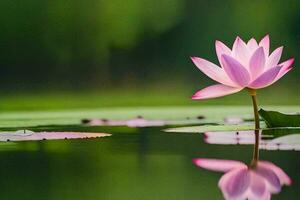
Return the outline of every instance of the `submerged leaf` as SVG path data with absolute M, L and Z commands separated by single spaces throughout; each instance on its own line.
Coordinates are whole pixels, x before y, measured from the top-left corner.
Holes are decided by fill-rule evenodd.
M 70 139 L 74 139 L 95 138 L 109 136 L 112 134 L 102 133 L 98 133 L 78 132 L 34 132 L 27 130 L 18 130 L 20 131 L 12 132 L 1 132 L 0 135 L 0 141 L 24 141 L 45 140 L 49 140 Z
M 268 111 L 261 109 L 259 111 L 260 116 L 263 118 L 269 128 L 278 127 L 300 127 L 300 114 L 284 114 L 277 111 Z

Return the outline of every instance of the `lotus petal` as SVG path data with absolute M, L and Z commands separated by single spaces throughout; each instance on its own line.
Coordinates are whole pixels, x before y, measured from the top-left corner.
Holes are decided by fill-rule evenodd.
M 272 192 L 273 193 L 279 193 L 281 190 L 281 186 L 280 181 L 275 172 L 274 172 L 264 165 L 259 165 L 258 163 L 258 165 L 255 170 L 255 171 L 257 174 L 265 179 L 267 184 L 268 190 Z
M 267 60 L 266 65 L 266 69 L 269 69 L 278 65 L 279 62 L 282 54 L 283 48 L 284 47 L 278 47 L 278 48 L 274 50 Z
M 233 57 L 242 64 L 245 66 L 243 67 L 247 67 L 250 56 L 250 53 L 246 44 L 240 37 L 237 37 L 233 45 L 232 52 Z
M 269 56 L 269 52 L 270 42 L 269 35 L 267 35 L 259 42 L 259 46 L 263 47 L 265 52 L 265 56 L 267 57 Z
M 258 44 L 256 40 L 253 38 L 252 38 L 248 41 L 247 46 L 249 50 L 251 55 L 258 47 Z
M 220 172 L 227 172 L 233 169 L 241 167 L 245 167 L 247 166 L 243 163 L 238 161 L 228 160 L 213 159 L 197 158 L 198 159 L 193 159 L 194 164 L 200 167 L 210 170 Z
M 220 41 L 217 40 L 215 43 L 215 47 L 217 56 L 220 64 L 222 67 L 221 57 L 223 54 L 227 55 L 231 55 L 231 51 L 225 44 Z
M 280 181 L 281 185 L 290 185 L 292 184 L 292 180 L 291 179 L 282 169 L 270 162 L 266 161 L 259 161 L 258 164 L 260 166 L 262 166 L 271 170 L 276 174 Z
M 250 171 L 251 178 L 250 189 L 248 195 L 248 199 L 251 200 L 269 200 L 271 196 L 269 191 L 267 189 L 264 179 L 256 174 L 255 172 Z
M 278 80 L 291 70 L 292 69 L 291 65 L 292 66 L 294 62 L 294 58 L 292 58 L 284 62 L 279 64 L 279 66 L 283 66 L 282 67 L 277 76 L 273 82 L 276 82 Z
M 253 54 L 251 58 L 250 59 L 249 65 L 251 74 L 252 76 L 252 80 L 254 79 L 263 72 L 265 64 L 265 55 L 263 47 L 259 47 Z
M 196 57 L 193 57 L 191 58 L 194 64 L 205 74 L 212 79 L 216 81 L 225 85 L 232 86 L 236 85 L 230 80 L 226 74 L 223 69 L 212 63 L 204 59 Z
M 278 66 L 270 69 L 265 72 L 257 78 L 251 83 L 250 83 L 248 87 L 250 88 L 257 89 L 266 87 L 272 84 L 282 67 Z
M 241 87 L 243 87 L 247 86 L 250 81 L 250 76 L 247 70 L 236 60 L 230 56 L 226 55 L 222 55 L 222 61 L 224 69 L 229 77 L 233 81 Z
M 242 90 L 244 88 L 236 88 L 220 84 L 216 84 L 216 85 L 209 86 L 197 92 L 193 95 L 192 99 L 207 99 L 219 97 L 224 96 L 231 94 L 236 93 Z
M 247 167 L 241 167 L 243 168 L 238 168 L 231 171 L 222 176 L 219 182 L 219 186 L 221 189 L 224 195 L 225 199 L 236 199 L 236 200 L 240 199 L 244 199 L 248 188 L 250 184 L 250 178 Z

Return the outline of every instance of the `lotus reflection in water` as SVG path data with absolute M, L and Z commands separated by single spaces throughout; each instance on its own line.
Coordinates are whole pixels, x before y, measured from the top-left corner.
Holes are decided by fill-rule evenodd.
M 280 192 L 283 185 L 291 185 L 291 180 L 287 174 L 283 170 L 272 163 L 267 161 L 258 161 L 256 167 L 248 166 L 240 161 L 226 160 L 208 159 L 202 158 L 198 158 L 193 160 L 196 165 L 203 168 L 214 171 L 219 172 L 226 172 L 219 181 L 219 186 L 223 194 L 225 199 L 236 200 L 246 199 L 253 200 L 266 200 L 271 198 L 271 194 L 275 194 Z

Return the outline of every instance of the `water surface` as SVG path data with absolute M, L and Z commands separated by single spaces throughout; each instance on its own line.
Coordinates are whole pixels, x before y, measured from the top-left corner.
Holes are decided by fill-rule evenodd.
M 104 138 L 85 140 L 71 140 L 5 143 L 1 143 L 0 148 L 1 163 L 0 168 L 0 175 L 1 199 L 44 200 L 83 200 L 118 200 L 122 199 L 135 200 L 145 200 L 162 199 L 166 200 L 207 199 L 222 199 L 222 195 L 217 186 L 218 180 L 223 175 L 198 168 L 191 162 L 194 157 L 218 158 L 222 159 L 239 160 L 245 162 L 250 162 L 252 154 L 252 145 L 214 145 L 205 143 L 202 134 L 165 133 L 161 131 L 165 127 L 145 128 L 129 128 L 115 127 L 108 129 L 114 136 Z M 261 150 L 261 159 L 270 161 L 282 168 L 293 180 L 293 185 L 289 187 L 284 187 L 280 194 L 272 196 L 272 199 L 297 199 L 300 178 L 299 167 L 300 169 L 299 152 L 293 151 L 271 151 Z M 108 132 L 107 128 L 103 127 L 103 132 Z

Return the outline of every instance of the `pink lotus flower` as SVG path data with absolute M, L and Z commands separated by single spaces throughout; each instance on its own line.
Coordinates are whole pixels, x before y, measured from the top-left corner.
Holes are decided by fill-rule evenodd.
M 220 172 L 226 172 L 219 181 L 219 186 L 223 194 L 225 199 L 236 200 L 248 199 L 251 200 L 266 200 L 271 198 L 271 194 L 276 193 L 280 193 L 282 185 L 291 185 L 291 180 L 285 172 L 274 164 L 267 161 L 258 161 L 256 168 L 251 168 L 239 161 L 210 159 L 199 158 L 193 160 L 194 164 L 200 167 L 210 170 Z
M 221 66 L 220 67 L 204 59 L 196 57 L 191 58 L 195 65 L 210 78 L 220 83 L 204 88 L 193 95 L 192 99 L 206 99 L 224 96 L 238 92 L 245 88 L 255 89 L 254 90 L 266 87 L 274 83 L 292 69 L 291 66 L 294 62 L 293 58 L 279 64 L 283 48 L 284 47 L 279 47 L 269 54 L 269 37 L 267 34 L 259 43 L 253 38 L 246 43 L 241 38 L 237 37 L 233 45 L 232 50 L 230 49 L 220 41 L 216 41 L 215 45 L 217 56 Z

